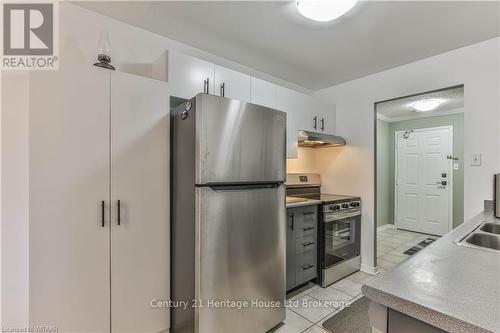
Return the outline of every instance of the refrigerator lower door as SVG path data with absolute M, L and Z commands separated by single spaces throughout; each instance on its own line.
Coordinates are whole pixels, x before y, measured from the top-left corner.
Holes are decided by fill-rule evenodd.
M 246 102 L 205 94 L 201 94 L 196 96 L 196 184 L 207 184 L 230 183 L 285 181 L 286 134 L 286 113 Z
M 197 187 L 196 192 L 196 236 L 197 250 L 195 256 L 195 294 L 200 303 L 195 310 L 195 326 L 198 332 L 230 333 L 243 332 L 265 332 L 282 322 L 285 318 L 285 204 L 285 192 L 284 185 L 271 188 L 249 188 L 241 187 L 225 188 Z

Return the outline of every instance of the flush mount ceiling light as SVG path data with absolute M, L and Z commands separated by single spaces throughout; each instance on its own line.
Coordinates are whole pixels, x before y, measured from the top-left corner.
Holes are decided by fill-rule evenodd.
M 415 109 L 416 112 L 426 112 L 431 111 L 437 108 L 442 102 L 441 100 L 437 99 L 429 99 L 425 100 L 422 100 L 414 102 L 411 106 Z
M 340 0 L 338 1 L 334 0 L 326 1 L 306 0 L 296 1 L 297 8 L 301 15 L 309 19 L 316 21 L 322 22 L 326 22 L 331 21 L 338 18 L 346 13 L 354 7 L 358 0 Z

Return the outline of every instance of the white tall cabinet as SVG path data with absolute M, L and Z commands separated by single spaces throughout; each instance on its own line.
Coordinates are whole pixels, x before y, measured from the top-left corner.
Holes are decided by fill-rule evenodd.
M 155 299 L 169 300 L 169 93 L 167 83 L 116 72 L 72 64 L 70 69 L 61 66 L 59 71 L 31 72 L 30 77 L 30 208 L 30 325 L 55 325 L 59 332 L 160 332 L 169 328 L 169 309 L 151 308 L 151 301 Z

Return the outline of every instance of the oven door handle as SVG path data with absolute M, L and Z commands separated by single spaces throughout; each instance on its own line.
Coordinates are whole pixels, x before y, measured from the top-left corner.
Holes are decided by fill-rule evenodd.
M 324 217 L 324 221 L 325 223 L 336 222 L 346 219 L 361 216 L 361 214 L 358 210 L 358 212 L 347 213 L 347 214 L 340 216 L 335 216 L 332 218 L 329 217 L 333 214 L 327 213 L 325 213 Z

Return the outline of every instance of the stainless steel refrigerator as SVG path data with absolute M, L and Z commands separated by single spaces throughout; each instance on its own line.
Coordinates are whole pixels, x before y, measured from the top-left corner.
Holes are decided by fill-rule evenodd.
M 265 332 L 282 322 L 285 318 L 285 194 L 286 114 L 276 110 L 236 100 L 205 94 L 201 94 L 177 107 L 171 112 L 172 208 L 172 240 L 171 291 L 173 306 L 171 312 L 171 332 L 208 332 L 212 333 Z

